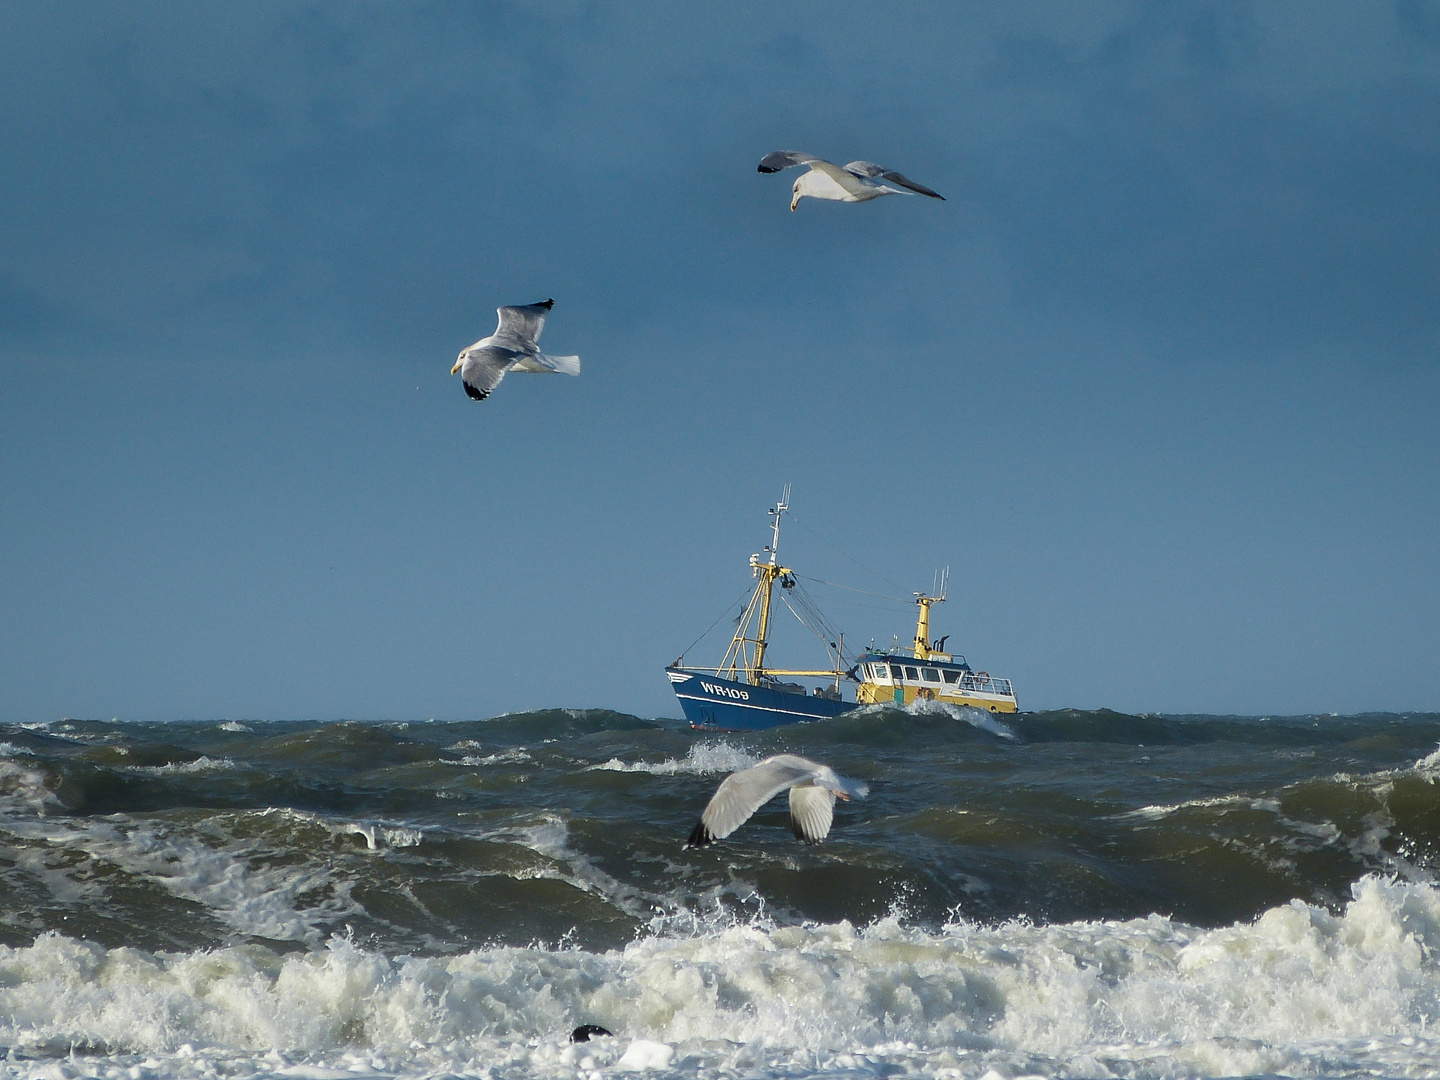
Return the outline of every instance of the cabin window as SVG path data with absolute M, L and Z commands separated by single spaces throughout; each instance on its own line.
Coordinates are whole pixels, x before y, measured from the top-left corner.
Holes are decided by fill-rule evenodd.
M 905 674 L 908 680 L 917 682 L 920 681 L 919 674 L 915 667 L 905 667 Z
M 879 680 L 888 678 L 888 670 L 886 665 L 882 664 L 873 664 L 871 667 L 873 677 Z
M 958 671 L 947 670 L 943 672 L 944 681 L 952 684 L 957 683 L 960 679 L 961 673 Z
M 891 673 L 895 680 L 903 680 L 903 673 L 902 668 L 898 665 L 891 665 L 890 668 Z
M 936 668 L 923 668 L 923 674 L 925 681 L 937 683 L 941 681 L 939 672 Z

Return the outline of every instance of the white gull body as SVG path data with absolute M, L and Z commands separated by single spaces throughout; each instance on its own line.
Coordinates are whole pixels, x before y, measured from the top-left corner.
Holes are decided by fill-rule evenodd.
M 798 177 L 792 186 L 791 212 L 795 210 L 800 198 L 807 197 L 831 201 L 861 202 L 892 194 L 918 194 L 944 201 L 944 197 L 929 188 L 914 182 L 897 172 L 867 161 L 854 161 L 841 166 L 801 152 L 781 151 L 768 154 L 759 162 L 758 171 L 762 173 L 774 173 L 793 166 L 808 165 L 809 169 Z
M 783 791 L 789 790 L 791 826 L 796 837 L 808 843 L 819 843 L 827 836 L 831 826 L 835 799 L 864 798 L 868 793 L 867 785 L 840 777 L 828 766 L 794 755 L 783 754 L 767 758 L 751 768 L 735 772 L 724 780 L 708 804 L 685 846 L 703 846 L 730 835 L 768 801 Z
M 522 306 L 503 306 L 497 309 L 499 322 L 495 333 L 478 341 L 461 351 L 451 373 L 460 373 L 466 394 L 474 400 L 484 400 L 510 371 L 580 375 L 580 360 L 579 356 L 550 356 L 539 351 L 538 342 L 546 317 L 554 303 L 553 299 Z

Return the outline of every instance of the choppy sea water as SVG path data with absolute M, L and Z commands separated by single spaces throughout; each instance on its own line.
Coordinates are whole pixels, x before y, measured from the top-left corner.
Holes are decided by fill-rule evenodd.
M 1261 718 L 1159 717 L 1068 711 L 1005 718 L 935 705 L 925 711 L 877 709 L 757 735 L 717 735 L 611 712 L 546 711 L 463 723 L 0 724 L 0 1076 L 58 1078 L 463 1076 L 587 1080 L 622 1074 L 710 1078 L 1440 1076 L 1440 715 Z M 680 846 L 724 774 L 782 750 L 817 758 L 870 785 L 869 799 L 838 806 L 830 840 L 812 849 L 792 838 L 782 797 L 721 844 L 689 852 Z M 567 1035 L 586 1022 L 616 1033 L 576 1047 Z

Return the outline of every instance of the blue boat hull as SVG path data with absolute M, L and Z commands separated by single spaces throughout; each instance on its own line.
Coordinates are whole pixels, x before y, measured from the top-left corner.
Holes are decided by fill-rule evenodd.
M 686 718 L 694 727 L 734 731 L 762 730 L 786 724 L 831 718 L 859 707 L 857 703 L 780 690 L 667 667 L 666 671 Z

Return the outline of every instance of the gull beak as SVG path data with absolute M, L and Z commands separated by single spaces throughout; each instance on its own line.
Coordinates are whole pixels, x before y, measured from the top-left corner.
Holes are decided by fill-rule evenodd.
M 790 208 L 791 212 L 794 212 L 799 200 L 798 196 L 791 201 Z
M 850 796 L 846 793 L 837 791 L 835 793 L 838 798 L 846 802 L 850 801 Z
M 452 368 L 450 373 L 453 375 L 459 372 L 463 364 L 463 361 L 458 360 Z

